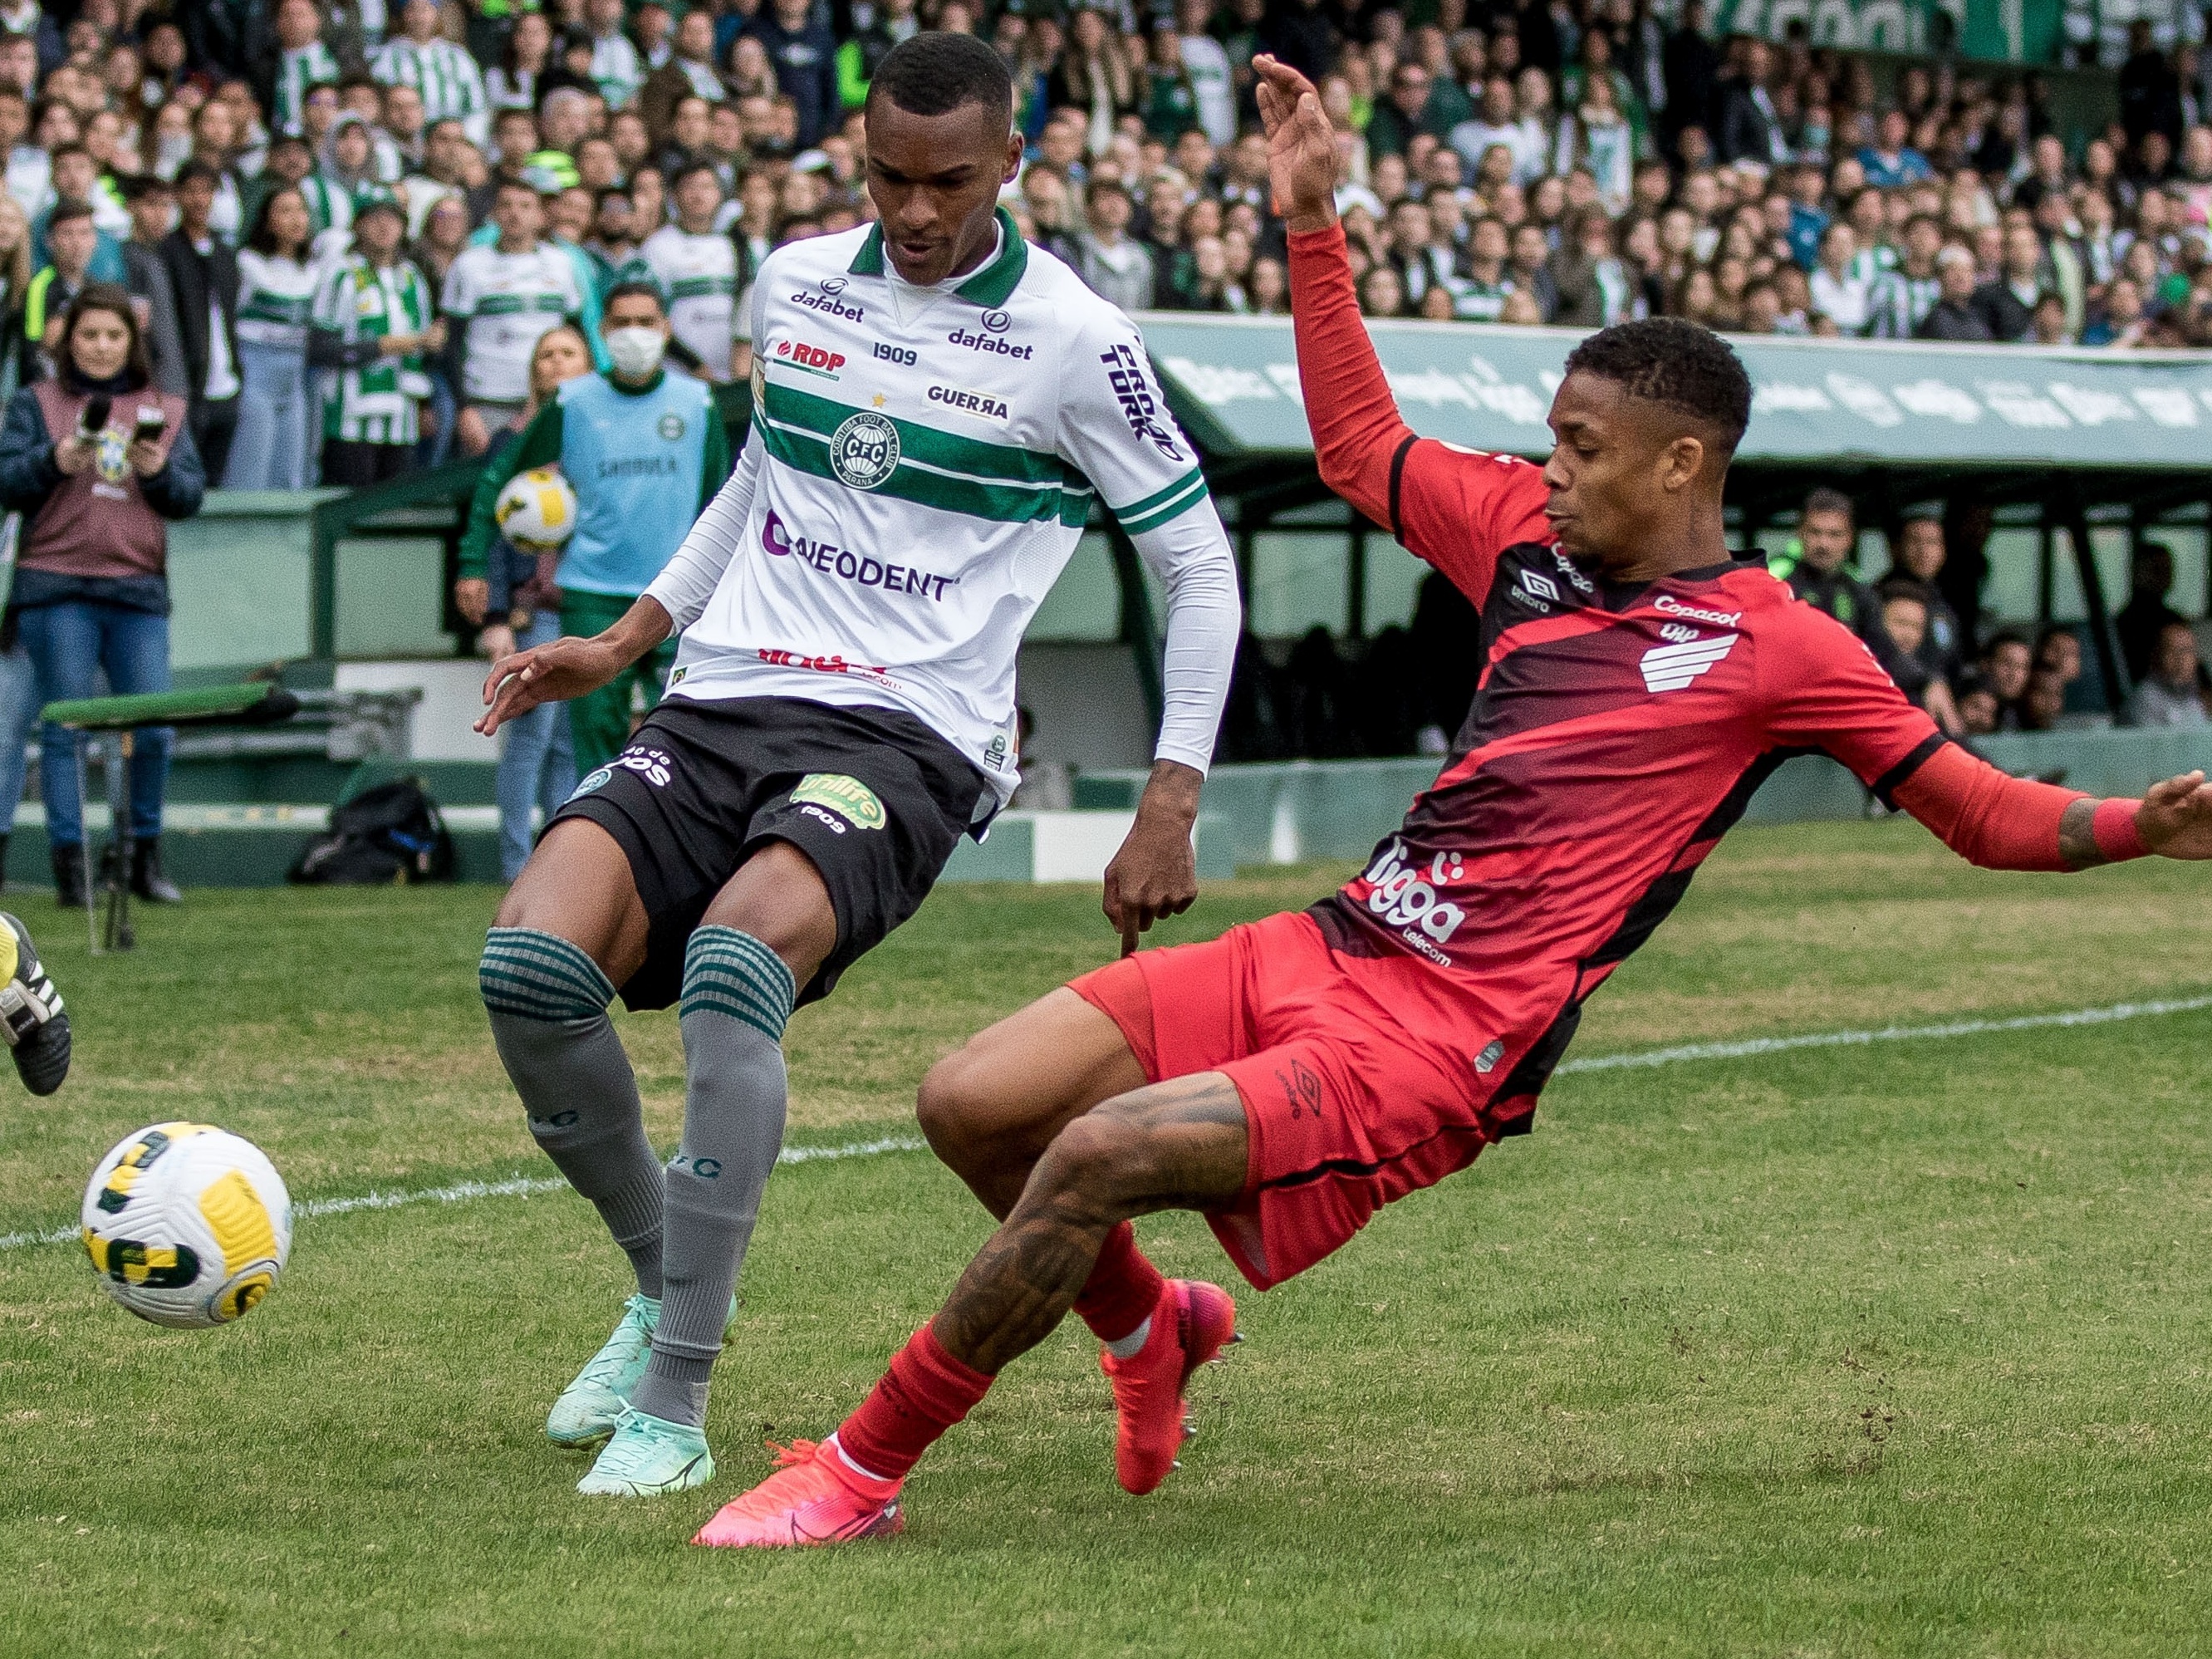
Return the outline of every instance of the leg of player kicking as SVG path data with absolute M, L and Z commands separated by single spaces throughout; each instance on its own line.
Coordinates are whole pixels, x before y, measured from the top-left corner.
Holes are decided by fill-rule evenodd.
M 1209 1072 L 1153 1085 L 1112 1099 L 1068 1123 L 1043 1152 L 1009 1215 L 965 1272 L 943 1309 L 905 1346 L 859 1410 L 819 1446 L 794 1445 L 786 1467 L 716 1515 L 694 1541 L 718 1546 L 779 1547 L 853 1538 L 898 1529 L 897 1494 L 904 1478 L 930 1444 L 970 1412 L 1006 1364 L 1043 1340 L 1065 1317 L 1090 1278 L 1104 1241 L 1132 1217 L 1167 1208 L 1221 1209 L 1238 1199 L 1246 1181 L 1249 1133 L 1243 1100 L 1227 1076 Z
M 781 1143 L 787 1113 L 787 1072 L 780 1039 L 798 994 L 836 945 L 839 929 L 830 895 L 813 864 L 796 846 L 776 840 L 757 850 L 722 887 L 686 943 L 680 1016 L 686 1056 L 686 1109 L 682 1143 L 665 1170 L 664 1295 L 649 1336 L 649 1349 L 607 1444 L 577 1489 L 590 1495 L 649 1496 L 687 1489 L 711 1480 L 714 1466 L 703 1431 L 711 1370 L 734 1310 L 733 1289 Z
M 780 1040 L 799 993 L 836 945 L 837 921 L 830 896 L 811 860 L 790 843 L 772 841 L 744 863 L 709 906 L 687 945 L 680 1017 L 686 1061 L 686 1107 L 682 1145 L 666 1168 L 664 1309 L 653 1338 L 653 1357 L 629 1403 L 641 1414 L 698 1430 L 703 1425 L 711 1366 L 721 1345 L 731 1297 L 781 1143 L 787 1115 L 787 1069 Z
M 1037 1161 L 1068 1123 L 1109 1100 L 1142 1089 L 1146 1081 L 1143 1068 L 1115 1022 L 1065 986 L 982 1031 L 930 1070 L 917 1097 L 917 1118 L 936 1155 L 964 1181 L 994 1218 L 1003 1221 L 1013 1209 Z M 1125 1220 L 1109 1231 L 1073 1309 L 1105 1347 L 1124 1418 L 1117 1455 L 1125 1484 L 1146 1491 L 1163 1475 L 1159 1460 L 1172 1457 L 1173 1435 L 1148 1449 L 1130 1443 L 1158 1441 L 1124 1397 L 1151 1382 L 1130 1364 L 1143 1355 L 1167 1282 L 1136 1246 L 1133 1227 Z M 1174 1412 L 1177 1388 L 1154 1402 L 1158 1410 Z M 1196 1286 L 1199 1295 L 1226 1300 L 1213 1286 Z

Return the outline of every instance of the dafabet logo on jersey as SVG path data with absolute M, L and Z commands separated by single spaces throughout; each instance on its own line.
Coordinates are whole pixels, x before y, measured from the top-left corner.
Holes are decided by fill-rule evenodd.
M 860 781 L 846 775 L 810 774 L 792 791 L 791 800 L 796 805 L 811 805 L 828 809 L 856 828 L 878 830 L 887 823 L 888 813 L 876 793 Z

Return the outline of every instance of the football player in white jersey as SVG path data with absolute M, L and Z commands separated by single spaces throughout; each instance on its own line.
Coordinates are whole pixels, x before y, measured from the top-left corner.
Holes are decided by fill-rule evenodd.
M 544 702 L 586 694 L 680 630 L 667 696 L 613 763 L 582 779 L 501 906 L 480 971 L 496 1044 L 539 1141 L 628 1254 L 638 1285 L 612 1335 L 553 1407 L 547 1433 L 561 1445 L 605 1444 L 580 1491 L 639 1497 L 698 1486 L 714 1472 L 703 1425 L 710 1369 L 734 1312 L 733 1287 L 784 1127 L 784 1023 L 920 905 L 963 833 L 981 833 L 1016 785 L 1014 664 L 1020 636 L 1097 509 L 1111 514 L 1166 591 L 1163 728 L 1133 826 L 1105 874 L 1104 908 L 1126 944 L 1195 896 L 1192 830 L 1240 629 L 1233 556 L 1192 450 L 1160 401 L 1135 327 L 1053 256 L 1026 245 L 995 200 L 1022 159 L 1006 69 L 972 36 L 919 33 L 884 58 L 866 103 L 868 186 L 881 222 L 776 250 L 754 284 L 755 418 L 743 458 L 661 575 L 614 628 L 502 658 L 488 677 L 483 732 Z M 632 1009 L 680 1005 L 688 1082 L 683 1143 L 664 1171 L 644 1137 L 634 1075 L 605 1011 L 618 990 Z

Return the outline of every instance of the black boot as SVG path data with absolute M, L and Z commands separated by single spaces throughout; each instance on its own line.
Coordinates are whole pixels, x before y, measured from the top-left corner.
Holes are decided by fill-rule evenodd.
M 52 848 L 51 858 L 59 906 L 65 908 L 84 909 L 88 905 L 82 848 L 79 846 L 56 846 Z
M 135 841 L 131 845 L 131 890 L 135 896 L 149 902 L 167 904 L 182 902 L 181 890 L 162 873 L 159 840 Z

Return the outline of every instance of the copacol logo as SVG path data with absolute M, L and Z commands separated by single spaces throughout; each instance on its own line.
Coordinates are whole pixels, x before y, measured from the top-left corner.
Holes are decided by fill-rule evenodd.
M 1407 862 L 1404 844 L 1395 837 L 1364 874 L 1372 889 L 1365 902 L 1367 908 L 1388 925 L 1403 928 L 1415 927 L 1439 945 L 1449 940 L 1465 915 L 1461 906 L 1441 900 L 1439 890 L 1464 875 L 1464 866 L 1453 854 L 1437 854 L 1425 879 L 1418 867 Z
M 872 491 L 885 482 L 897 467 L 902 452 L 898 430 L 888 418 L 872 411 L 861 411 L 848 417 L 836 428 L 830 443 L 832 470 L 840 481 L 855 489 Z

